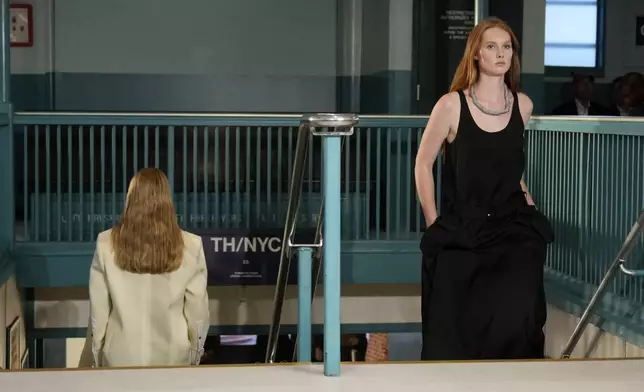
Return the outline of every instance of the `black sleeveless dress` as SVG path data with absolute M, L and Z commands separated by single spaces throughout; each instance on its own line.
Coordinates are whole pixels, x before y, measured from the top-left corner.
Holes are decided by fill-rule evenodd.
M 547 246 L 554 238 L 552 229 L 546 217 L 534 207 L 527 205 L 520 183 L 525 165 L 523 132 L 524 128 L 516 93 L 509 123 L 502 131 L 493 133 L 485 132 L 477 126 L 471 114 L 464 94 L 460 90 L 461 111 L 456 139 L 447 146 L 443 199 L 440 217 L 425 231 L 420 245 L 423 256 L 422 281 L 422 329 L 423 339 L 421 360 L 459 360 L 544 358 L 544 336 L 543 329 L 546 319 L 546 307 L 543 283 L 543 271 Z

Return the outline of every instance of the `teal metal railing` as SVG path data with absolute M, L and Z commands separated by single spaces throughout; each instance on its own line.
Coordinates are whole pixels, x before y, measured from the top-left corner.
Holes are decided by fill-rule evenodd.
M 166 170 L 173 185 L 178 214 L 185 229 L 224 228 L 282 227 L 285 217 L 288 183 L 292 170 L 296 131 L 300 115 L 184 115 L 17 113 L 14 119 L 18 216 L 24 228 L 17 236 L 21 242 L 91 242 L 99 232 L 110 227 L 121 211 L 129 178 L 141 167 L 152 165 Z M 610 119 L 541 117 L 533 119 L 526 134 L 527 171 L 526 180 L 539 208 L 552 220 L 557 241 L 549 248 L 548 270 L 566 278 L 572 284 L 598 284 L 628 231 L 644 206 L 644 122 L 638 119 Z M 412 247 L 425 229 L 415 191 L 413 173 L 415 155 L 427 117 L 361 116 L 360 124 L 346 141 L 340 159 L 342 163 L 342 218 L 341 233 L 343 241 L 408 241 Z M 311 138 L 297 227 L 315 224 L 321 195 L 320 139 Z M 644 305 L 642 280 L 622 275 L 610 289 L 614 295 Z M 642 259 L 642 247 L 638 245 L 630 258 L 635 262 Z
M 550 273 L 561 275 L 569 285 L 585 285 L 584 291 L 592 291 L 601 281 L 631 228 L 644 208 L 644 119 L 630 118 L 553 118 L 534 119 L 526 139 L 527 165 L 526 180 L 539 208 L 550 218 L 557 238 L 549 250 L 547 265 Z M 609 293 L 640 305 L 644 305 L 644 280 L 621 273 L 610 287 Z M 644 253 L 641 238 L 630 257 L 630 266 L 644 265 Z
M 223 115 L 163 116 L 60 114 L 17 114 L 16 119 L 16 152 L 20 157 L 17 170 L 22 173 L 17 184 L 20 193 L 18 218 L 24 228 L 18 239 L 29 242 L 92 242 L 99 232 L 112 226 L 122 209 L 129 179 L 140 167 L 153 166 L 166 170 L 173 186 L 179 219 L 185 229 L 281 227 L 285 219 L 288 184 L 291 175 L 299 116 L 227 116 Z M 342 153 L 342 239 L 347 240 L 418 239 L 421 231 L 420 211 L 413 185 L 413 167 L 414 153 L 426 118 L 380 119 L 374 118 L 366 121 L 346 143 Z M 321 198 L 320 179 L 322 170 L 320 166 L 321 142 L 319 138 L 311 138 L 298 222 L 298 226 L 315 226 Z

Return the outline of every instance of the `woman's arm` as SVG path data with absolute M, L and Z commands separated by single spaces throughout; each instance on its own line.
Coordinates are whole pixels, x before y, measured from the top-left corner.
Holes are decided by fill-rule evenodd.
M 111 301 L 106 281 L 104 265 L 99 247 L 100 242 L 97 241 L 97 248 L 95 252 L 90 271 L 89 285 L 90 303 L 90 325 L 87 327 L 91 329 L 90 341 L 92 346 L 92 351 L 95 367 L 101 367 L 100 359 L 104 344 L 106 330 L 109 316 L 111 309 Z
M 517 94 L 519 107 L 524 125 L 527 127 L 528 124 L 533 111 L 533 103 L 529 97 L 522 93 Z M 520 180 L 520 185 L 525 196 L 528 205 L 535 205 L 534 201 L 526 185 L 524 180 Z
M 449 134 L 451 114 L 454 108 L 453 93 L 442 96 L 433 109 L 421 140 L 417 154 L 415 164 L 415 178 L 416 188 L 427 226 L 431 225 L 437 219 L 437 212 L 435 196 L 435 184 L 432 169 L 442 145 Z
M 184 299 L 184 314 L 188 323 L 189 337 L 192 349 L 200 349 L 203 345 L 210 325 L 209 304 L 207 289 L 207 268 L 205 260 L 205 254 L 203 248 L 203 244 L 200 244 L 197 263 L 197 268 L 194 274 L 188 283 Z
M 522 189 L 524 193 L 524 195 L 526 199 L 527 204 L 530 205 L 534 206 L 535 204 L 533 199 L 528 190 L 527 186 L 523 180 L 521 180 L 520 183 Z

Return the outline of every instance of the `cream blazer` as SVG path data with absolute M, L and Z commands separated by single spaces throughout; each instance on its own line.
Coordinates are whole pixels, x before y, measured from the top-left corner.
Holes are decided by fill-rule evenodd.
M 79 363 L 80 367 L 94 366 L 101 367 L 185 365 L 191 364 L 191 356 L 203 344 L 210 324 L 207 288 L 207 270 L 202 242 L 199 236 L 183 232 L 185 248 L 182 266 L 175 272 L 157 275 L 131 273 L 120 269 L 116 264 L 108 230 L 99 234 L 90 273 L 89 287 L 90 295 L 90 321 L 85 346 Z

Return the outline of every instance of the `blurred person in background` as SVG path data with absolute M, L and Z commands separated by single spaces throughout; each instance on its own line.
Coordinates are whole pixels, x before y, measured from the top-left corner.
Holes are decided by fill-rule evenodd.
M 611 115 L 610 110 L 593 100 L 594 88 L 594 76 L 588 74 L 578 73 L 573 73 L 571 85 L 573 95 L 572 99 L 556 107 L 553 111 L 552 115 L 569 116 L 573 116 L 577 115 L 584 116 L 600 116 Z
M 612 116 L 628 116 L 630 109 L 626 102 L 626 96 L 624 93 L 623 82 L 624 78 L 621 76 L 616 78 L 611 82 L 610 89 L 610 93 L 609 102 L 612 102 L 608 108 L 608 114 Z
M 635 79 L 629 87 L 629 99 L 632 107 L 631 108 L 629 115 L 632 116 L 640 117 L 644 116 L 644 77 L 639 79 Z

